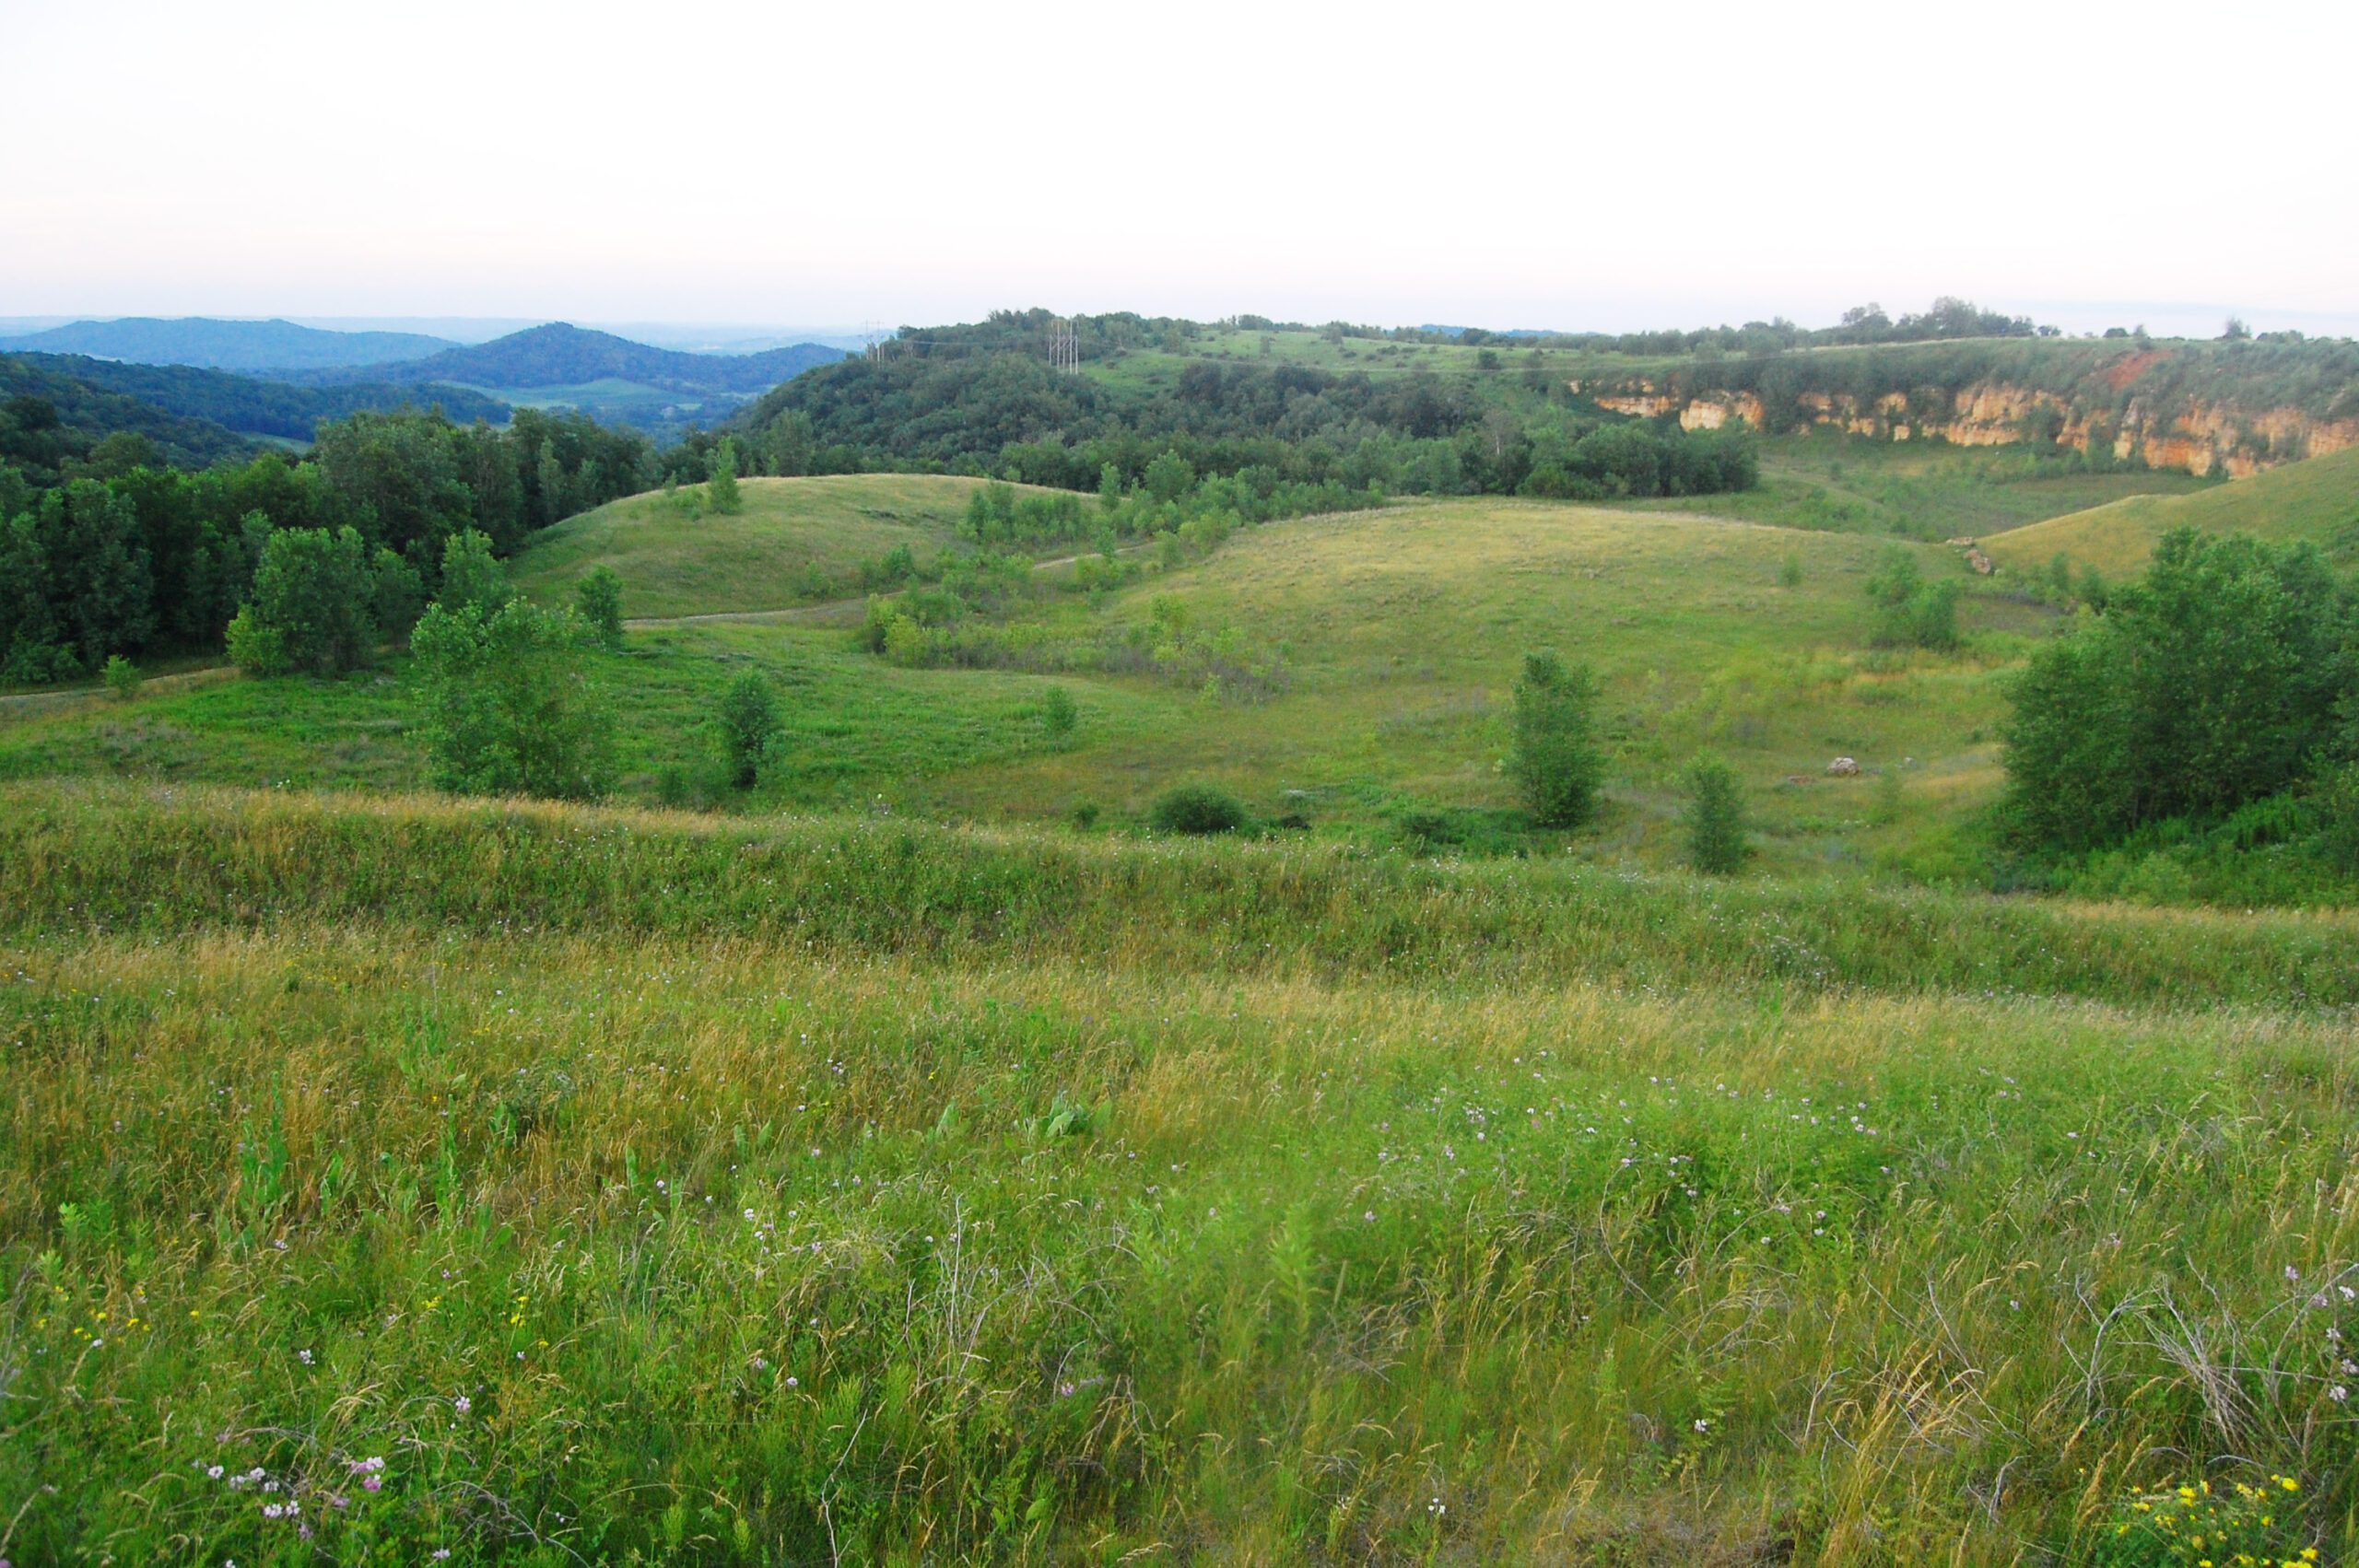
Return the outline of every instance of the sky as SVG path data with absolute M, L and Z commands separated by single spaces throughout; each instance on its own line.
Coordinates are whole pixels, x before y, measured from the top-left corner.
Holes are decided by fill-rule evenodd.
M 1980 0 L 1969 6 L 1503 4 L 858 5 L 309 4 L 0 0 L 0 315 L 409 316 L 886 325 L 973 319 L 996 307 L 1604 330 L 1789 317 L 1813 326 L 1870 298 L 1898 313 L 1949 293 L 2082 331 L 2116 323 L 2209 331 L 2230 310 L 2266 328 L 2359 333 L 2359 164 L 2347 141 L 2348 63 L 2359 54 L 2359 6 L 2343 0 L 2228 6 Z

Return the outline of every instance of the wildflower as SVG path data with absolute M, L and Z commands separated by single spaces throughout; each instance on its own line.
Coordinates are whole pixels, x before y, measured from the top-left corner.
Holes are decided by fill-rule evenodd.
M 799 1387 L 799 1380 L 796 1376 L 790 1375 L 785 1380 L 785 1386 L 790 1388 Z
M 264 1517 L 275 1520 L 280 1518 L 284 1513 L 283 1505 L 275 1503 L 264 1505 L 263 1511 Z
M 1709 1424 L 1708 1420 L 1700 1418 L 1695 1421 L 1693 1424 L 1695 1431 L 1700 1434 L 1708 1432 Z
M 209 1479 L 219 1480 L 224 1474 L 224 1467 L 217 1463 L 207 1468 L 205 1472 Z
M 381 1489 L 382 1480 L 381 1475 L 371 1473 L 362 1478 L 361 1484 L 364 1490 L 373 1493 Z
M 465 1416 L 472 1409 L 470 1398 L 464 1395 L 459 1395 L 452 1400 L 452 1407 L 456 1413 Z
M 2335 1402 L 2341 1403 L 2347 1400 L 2348 1395 L 2348 1390 L 2346 1387 L 2341 1385 L 2335 1385 L 2329 1390 L 2329 1398 Z

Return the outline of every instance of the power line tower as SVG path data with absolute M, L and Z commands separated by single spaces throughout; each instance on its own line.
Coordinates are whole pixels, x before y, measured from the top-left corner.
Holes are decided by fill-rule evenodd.
M 872 320 L 863 323 L 863 356 L 872 364 L 882 363 L 888 356 L 892 340 L 880 323 Z
M 1050 362 L 1053 371 L 1069 374 L 1079 374 L 1080 359 L 1077 332 L 1070 319 L 1059 318 L 1051 322 L 1050 343 Z

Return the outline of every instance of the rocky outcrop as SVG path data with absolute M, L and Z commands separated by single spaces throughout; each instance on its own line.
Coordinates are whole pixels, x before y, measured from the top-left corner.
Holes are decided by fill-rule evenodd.
M 2076 410 L 2051 392 L 1986 380 L 1952 395 L 1924 394 L 1921 407 L 1907 394 L 1890 393 L 1865 404 L 1850 393 L 1812 391 L 1795 399 L 1804 427 L 1832 427 L 1860 437 L 1895 440 L 1936 439 L 1961 447 L 2000 447 L 2040 439 L 2083 452 L 2101 444 L 2118 461 L 2205 475 L 2217 472 L 2239 478 L 2282 462 L 2359 446 L 2359 419 L 2319 419 L 2290 406 L 2246 410 L 2196 401 L 2166 413 L 2133 399 L 2121 413 Z M 1644 418 L 1675 417 L 1684 429 L 1709 430 L 1738 425 L 1766 430 L 1772 421 L 1760 398 L 1747 391 L 1708 390 L 1686 394 L 1646 380 L 1611 383 L 1591 380 L 1586 392 L 1600 407 Z M 2153 362 L 2154 355 L 2125 359 L 2122 369 Z

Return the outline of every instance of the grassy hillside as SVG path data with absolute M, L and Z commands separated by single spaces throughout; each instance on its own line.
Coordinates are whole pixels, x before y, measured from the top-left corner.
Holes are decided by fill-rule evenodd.
M 1433 1562 L 2088 1562 L 2161 1487 L 2290 1479 L 2237 1543 L 2339 1553 L 2359 1537 L 2359 1443 L 2337 1357 L 2359 1329 L 2353 1033 L 2359 940 L 2346 918 L 2103 912 L 1931 895 L 1889 899 L 1518 865 L 1440 869 L 1254 846 L 1110 846 L 863 820 L 729 827 L 660 814 L 292 795 L 13 787 L 0 822 L 0 1036 L 13 1045 L 0 1163 L 0 1340 L 13 1349 L 0 1457 L 14 1559 L 452 1561 Z
M 655 492 L 630 497 L 576 516 L 537 535 L 515 563 L 515 581 L 537 597 L 562 596 L 593 565 L 611 565 L 625 579 L 629 614 L 656 617 L 770 609 L 859 592 L 857 568 L 903 544 L 925 560 L 953 549 L 955 526 L 981 481 L 947 476 L 876 474 L 745 480 L 745 510 L 735 515 L 690 514 Z
M 1566 847 L 1608 863 L 1679 855 L 1677 771 L 1699 750 L 1722 752 L 1743 774 L 1771 870 L 1816 872 L 1905 861 L 1926 875 L 1958 874 L 1959 837 L 1999 781 L 1990 727 L 2002 710 L 1999 679 L 2053 614 L 1993 594 L 1968 598 L 1969 648 L 1954 657 L 1871 650 L 1864 582 L 1886 544 L 1875 539 L 1542 503 L 1463 499 L 1268 525 L 1238 535 L 1205 562 L 1154 570 L 1130 587 L 1028 607 L 1029 669 L 903 669 L 854 649 L 839 620 L 686 624 L 640 630 L 597 671 L 616 707 L 628 794 L 654 800 L 670 768 L 704 766 L 709 713 L 728 678 L 750 665 L 779 682 L 791 734 L 778 764 L 752 797 L 712 797 L 756 810 L 875 803 L 932 817 L 1040 820 L 1090 802 L 1133 822 L 1157 791 L 1193 777 L 1224 782 L 1266 815 L 1306 818 L 1316 834 L 1389 841 L 1409 812 L 1443 811 L 1449 834 L 1479 841 L 1516 813 L 1507 776 L 1508 688 L 1525 649 L 1550 645 L 1599 669 L 1613 753 L 1603 824 Z M 640 497 L 558 526 L 518 562 L 527 590 L 558 600 L 596 559 L 618 568 L 630 614 L 671 616 L 795 604 L 807 564 L 839 574 L 907 539 L 921 556 L 944 547 L 970 481 L 867 476 L 748 482 L 743 516 L 692 519 Z M 340 682 L 250 682 L 0 719 L 0 777 L 91 772 L 243 783 L 393 787 L 422 778 L 402 665 Z M 1175 617 L 1196 644 L 1225 638 L 1282 674 L 1260 701 L 1221 699 L 1108 654 L 1168 638 Z M 1082 722 L 1070 739 L 1050 740 L 1039 707 L 1052 681 L 1076 696 Z M 1866 778 L 1829 780 L 1824 767 L 1837 754 L 1860 759 Z M 1926 570 L 1964 579 L 1954 552 L 1924 549 Z M 1790 556 L 1802 581 L 1778 586 Z
M 2243 530 L 2282 542 L 2301 539 L 2314 541 L 2347 563 L 2359 554 L 2359 447 L 2294 463 L 2192 495 L 2130 497 L 2047 521 L 1991 540 L 1986 547 L 1995 561 L 2018 571 L 2045 567 L 2059 552 L 2114 577 L 2133 573 L 2142 566 L 2155 541 L 2171 528 L 2189 526 L 2208 531 Z

